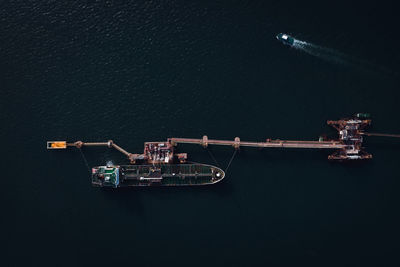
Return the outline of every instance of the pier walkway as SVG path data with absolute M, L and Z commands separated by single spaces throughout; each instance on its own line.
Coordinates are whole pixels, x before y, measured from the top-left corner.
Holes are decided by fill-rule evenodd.
M 322 149 L 341 149 L 347 146 L 339 141 L 301 141 L 279 140 L 273 140 L 267 139 L 266 142 L 257 142 L 241 141 L 239 137 L 237 137 L 233 140 L 219 140 L 209 139 L 204 135 L 202 139 L 180 138 L 169 138 L 168 140 L 171 144 L 176 145 L 180 143 L 185 144 L 198 144 L 206 147 L 209 145 L 217 145 L 232 146 L 236 149 L 243 147 L 273 148 L 299 148 Z

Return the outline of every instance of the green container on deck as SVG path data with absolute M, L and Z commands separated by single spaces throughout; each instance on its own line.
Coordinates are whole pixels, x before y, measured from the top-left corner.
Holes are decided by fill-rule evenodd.
M 368 113 L 357 113 L 356 116 L 357 118 L 362 119 L 368 119 L 372 116 Z

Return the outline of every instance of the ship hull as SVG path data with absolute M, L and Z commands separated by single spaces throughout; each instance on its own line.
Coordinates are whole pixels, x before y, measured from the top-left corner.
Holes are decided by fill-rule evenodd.
M 112 187 L 116 188 L 121 187 L 159 186 L 194 186 L 214 184 L 221 181 L 226 176 L 223 170 L 215 166 L 204 164 L 194 163 L 192 164 L 171 164 L 151 165 L 147 164 L 143 165 L 135 164 L 131 165 L 111 166 L 104 166 L 94 167 L 92 170 L 92 185 L 96 187 Z

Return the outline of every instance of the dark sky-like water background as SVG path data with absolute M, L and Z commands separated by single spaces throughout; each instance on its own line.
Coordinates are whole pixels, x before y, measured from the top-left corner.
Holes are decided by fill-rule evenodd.
M 323 132 L 335 136 L 335 131 L 326 125 L 326 119 L 338 119 L 359 112 L 370 112 L 373 116 L 372 132 L 400 133 L 399 112 L 399 96 L 398 9 L 394 2 L 365 2 L 361 5 L 343 1 L 124 1 L 0 1 L 0 99 L 2 184 L 1 188 L 2 266 L 39 266 L 114 265 L 147 266 L 395 266 L 399 264 L 399 178 L 400 140 L 367 137 L 365 145 L 375 158 L 371 161 L 355 164 L 332 163 L 326 159 L 330 152 L 317 150 L 241 149 L 222 183 L 213 186 L 173 188 L 137 188 L 117 191 L 92 188 L 86 166 L 78 150 L 46 151 L 46 140 L 99 141 L 111 139 L 129 151 L 141 153 L 144 141 L 157 141 L 172 137 L 201 138 L 205 133 L 211 138 L 261 141 L 270 138 L 316 140 Z M 110 161 L 121 164 L 128 162 L 118 152 L 105 148 L 84 148 L 84 153 L 91 167 Z M 283 31 L 320 49 L 312 53 L 282 45 L 274 36 Z M 192 161 L 214 163 L 202 147 L 183 145 L 177 149 L 188 153 Z M 212 147 L 212 151 L 221 166 L 226 166 L 233 152 L 232 148 Z

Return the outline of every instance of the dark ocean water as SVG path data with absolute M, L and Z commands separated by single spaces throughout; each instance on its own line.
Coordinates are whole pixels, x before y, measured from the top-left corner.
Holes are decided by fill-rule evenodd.
M 223 182 L 214 186 L 191 188 L 150 188 L 115 191 L 92 188 L 86 167 L 78 150 L 50 152 L 45 149 L 46 140 L 91 141 L 113 140 L 131 152 L 141 152 L 145 141 L 165 140 L 169 136 L 199 138 L 206 133 L 211 138 L 258 140 L 269 138 L 316 140 L 321 133 L 335 133 L 324 123 L 328 119 L 337 119 L 359 112 L 370 112 L 373 116 L 373 132 L 400 133 L 398 26 L 398 6 L 388 2 L 355 4 L 345 2 L 251 1 L 133 1 L 126 3 L 101 1 L 0 1 L 0 97 L 2 184 L 1 191 L 2 266 L 70 266 L 83 265 L 178 266 L 399 266 L 399 179 L 400 141 L 369 137 L 365 145 L 374 156 L 373 161 L 356 164 L 328 163 L 326 151 L 241 149 Z M 286 32 L 302 40 L 343 53 L 360 60 L 357 66 L 321 59 L 283 45 L 274 38 L 278 32 Z M 121 164 L 126 160 L 114 150 L 92 148 L 83 150 L 90 165 L 95 166 L 110 161 Z M 180 151 L 188 152 L 193 161 L 214 163 L 200 146 L 180 146 Z M 215 147 L 211 151 L 224 167 L 233 153 L 232 149 Z

